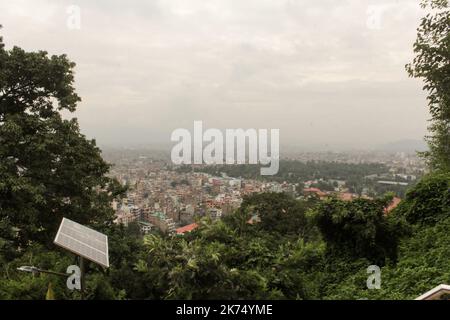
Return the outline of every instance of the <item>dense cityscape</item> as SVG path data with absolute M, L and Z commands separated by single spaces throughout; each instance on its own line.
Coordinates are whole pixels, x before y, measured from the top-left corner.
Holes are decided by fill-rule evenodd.
M 348 201 L 360 197 L 368 198 L 381 196 L 386 192 L 393 192 L 396 196 L 393 201 L 396 206 L 401 200 L 399 192 L 411 186 L 425 171 L 424 163 L 416 154 L 376 152 L 322 153 L 301 153 L 291 157 L 288 161 L 303 163 L 325 163 L 333 167 L 341 163 L 356 166 L 369 163 L 381 164 L 386 171 L 371 175 L 369 170 L 362 180 L 362 188 L 357 194 L 344 175 L 329 177 L 319 172 L 315 179 L 299 179 L 295 182 L 281 180 L 277 177 L 265 179 L 258 178 L 250 179 L 239 176 L 228 176 L 226 172 L 217 171 L 216 175 L 208 173 L 210 167 L 205 165 L 187 166 L 175 166 L 162 155 L 152 157 L 152 151 L 125 149 L 105 152 L 107 160 L 115 162 L 110 174 L 129 189 L 125 198 L 112 202 L 116 215 L 116 223 L 127 225 L 133 222 L 138 223 L 143 234 L 155 231 L 172 234 L 183 234 L 197 227 L 196 221 L 205 217 L 215 220 L 232 213 L 240 207 L 244 197 L 256 193 L 285 193 L 297 199 L 304 199 L 312 196 L 320 198 L 333 197 Z M 372 185 L 379 186 L 376 190 L 371 189 Z

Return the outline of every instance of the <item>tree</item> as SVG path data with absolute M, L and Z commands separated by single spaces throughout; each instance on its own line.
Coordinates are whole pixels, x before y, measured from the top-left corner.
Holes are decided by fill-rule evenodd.
M 450 237 L 448 237 L 448 231 L 450 227 L 450 216 L 433 225 L 423 225 L 417 226 L 416 230 L 412 236 L 402 239 L 399 248 L 399 259 L 397 264 L 384 266 L 381 270 L 382 281 L 380 290 L 368 290 L 366 285 L 367 274 L 366 270 L 367 264 L 355 269 L 354 273 L 348 273 L 347 277 L 338 281 L 334 282 L 334 286 L 325 295 L 327 299 L 359 299 L 363 298 L 372 300 L 381 299 L 412 299 L 416 298 L 425 292 L 438 285 L 450 282 L 450 271 L 448 267 L 450 263 Z
M 295 235 L 307 239 L 314 236 L 311 225 L 308 222 L 305 213 L 309 207 L 315 203 L 308 203 L 305 201 L 299 201 L 284 193 L 263 193 L 261 194 L 255 194 L 245 198 L 240 209 L 241 213 L 246 213 L 245 222 L 253 215 L 258 215 L 262 222 L 256 224 L 256 228 L 269 232 L 281 235 L 284 237 Z
M 318 298 L 317 282 L 315 271 L 322 259 L 323 246 L 312 243 L 305 243 L 302 239 L 272 235 L 261 229 L 257 229 L 241 234 L 231 225 L 224 221 L 211 222 L 206 220 L 200 221 L 200 227 L 192 234 L 186 237 L 164 238 L 160 236 L 152 235 L 145 237 L 145 256 L 136 265 L 136 269 L 141 276 L 139 293 L 144 295 L 139 298 L 174 299 L 276 299 L 280 298 L 297 299 Z
M 73 88 L 75 64 L 67 59 L 66 55 L 50 56 L 45 51 L 27 52 L 17 47 L 7 50 L 0 38 L 0 223 L 16 230 L 5 239 L 12 241 L 18 247 L 25 248 L 32 240 L 49 245 L 55 234 L 63 216 L 83 224 L 103 226 L 112 222 L 113 212 L 110 206 L 111 200 L 123 191 L 118 182 L 106 176 L 110 166 L 102 159 L 100 151 L 94 140 L 89 140 L 81 134 L 76 118 L 64 120 L 61 115 L 62 110 L 74 112 L 80 99 Z
M 312 219 L 317 225 L 326 242 L 328 254 L 334 257 L 346 257 L 351 260 L 355 260 L 359 258 L 365 258 L 374 263 L 381 265 L 385 264 L 387 259 L 395 261 L 397 257 L 397 247 L 400 237 L 404 234 L 406 230 L 403 226 L 401 220 L 384 214 L 384 209 L 393 197 L 387 197 L 382 199 L 372 200 L 360 198 L 352 201 L 344 201 L 334 198 L 328 199 L 319 203 L 311 212 Z
M 418 36 L 414 46 L 415 58 L 411 64 L 407 65 L 407 69 L 411 77 L 422 78 L 425 83 L 424 90 L 428 91 L 428 104 L 431 115 L 431 124 L 429 127 L 430 134 L 427 138 L 429 146 L 429 151 L 423 154 L 432 169 L 437 169 L 450 170 L 450 8 L 448 0 L 423 0 L 422 7 L 434 9 L 436 11 L 427 15 L 422 19 L 418 32 Z
M 414 225 L 416 224 L 431 225 L 450 217 L 450 173 L 434 173 L 426 176 L 415 186 L 409 190 L 406 195 L 405 200 L 400 203 L 396 213 L 405 217 L 408 222 Z
M 27 299 L 40 300 L 45 299 L 49 284 L 51 282 L 54 296 L 59 299 L 73 298 L 75 293 L 67 289 L 65 279 L 55 275 L 45 274 L 44 273 L 36 275 L 17 271 L 18 267 L 26 265 L 37 266 L 45 270 L 50 270 L 62 273 L 66 272 L 67 266 L 75 263 L 74 256 L 65 252 L 57 250 L 49 250 L 38 244 L 32 244 L 22 252 L 21 256 L 13 260 L 0 264 L 0 299 Z

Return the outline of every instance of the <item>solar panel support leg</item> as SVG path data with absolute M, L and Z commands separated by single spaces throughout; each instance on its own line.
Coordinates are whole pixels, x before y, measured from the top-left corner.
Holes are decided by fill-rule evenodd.
M 80 266 L 80 275 L 81 293 L 81 299 L 84 300 L 85 298 L 85 265 L 84 258 L 80 256 L 79 258 Z

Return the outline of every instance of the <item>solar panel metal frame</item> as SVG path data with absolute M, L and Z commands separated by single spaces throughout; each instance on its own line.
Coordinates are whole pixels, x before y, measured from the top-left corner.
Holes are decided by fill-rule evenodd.
M 63 218 L 54 241 L 55 244 L 71 252 L 96 263 L 104 267 L 109 268 L 109 263 L 108 236 L 97 231 L 82 225 L 67 218 Z M 94 241 L 104 247 L 104 251 L 92 245 Z M 72 234 L 67 234 L 67 231 L 72 231 Z M 104 256 L 104 259 L 100 259 L 99 256 Z

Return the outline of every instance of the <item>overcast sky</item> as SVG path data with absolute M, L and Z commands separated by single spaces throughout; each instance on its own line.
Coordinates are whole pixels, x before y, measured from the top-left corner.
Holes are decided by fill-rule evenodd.
M 202 120 L 207 128 L 279 128 L 282 144 L 308 148 L 312 146 L 323 149 L 346 148 L 365 148 L 402 139 L 421 139 L 426 132 L 428 115 L 421 81 L 409 78 L 403 66 L 413 58 L 412 48 L 420 18 L 424 13 L 418 4 L 419 0 L 156 0 L 149 1 L 89 0 L 56 1 L 34 0 L 1 0 L 0 5 L 0 22 L 4 27 L 2 33 L 7 47 L 17 45 L 27 50 L 46 50 L 53 54 L 66 53 L 76 64 L 76 87 L 83 100 L 74 115 L 78 117 L 83 133 L 97 140 L 100 145 L 137 145 L 170 144 L 170 133 L 178 127 L 192 129 L 194 120 Z M 66 12 L 70 5 L 80 6 L 81 29 L 71 29 L 75 20 Z

